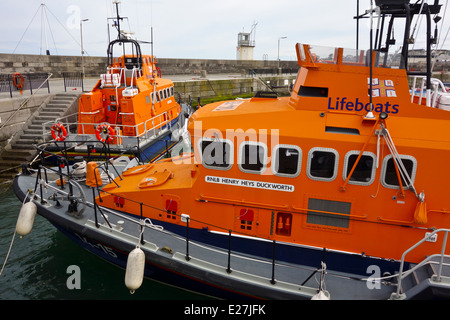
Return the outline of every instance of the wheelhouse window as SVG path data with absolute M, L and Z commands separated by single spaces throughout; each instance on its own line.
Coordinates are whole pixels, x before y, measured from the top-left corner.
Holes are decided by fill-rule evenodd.
M 248 141 L 244 142 L 240 145 L 239 160 L 239 166 L 241 171 L 245 172 L 258 174 L 263 172 L 265 169 L 267 161 L 267 147 L 263 144 L 258 142 Z
M 374 154 L 369 152 L 364 152 L 358 162 L 349 180 L 349 184 L 370 185 L 374 180 L 375 172 L 375 168 L 374 164 L 376 158 Z M 360 151 L 351 151 L 346 154 L 344 164 L 343 177 L 345 181 L 346 180 L 358 158 Z
M 308 158 L 307 170 L 307 174 L 310 179 L 316 180 L 327 181 L 331 181 L 335 179 L 337 173 L 337 169 L 338 161 L 339 156 L 336 150 L 327 148 L 314 148 L 309 151 Z
M 299 175 L 301 168 L 302 151 L 299 147 L 290 145 L 279 145 L 274 148 L 273 152 L 274 160 L 272 163 L 272 169 L 275 175 L 289 177 L 295 177 Z
M 393 158 L 391 154 L 384 159 L 383 166 L 382 176 L 383 178 L 382 182 L 385 187 L 392 188 L 397 188 L 400 186 L 396 166 Z M 400 179 L 403 187 L 406 187 L 408 184 L 402 176 L 407 174 L 410 178 L 412 183 L 414 182 L 417 165 L 416 159 L 414 157 L 406 155 L 400 155 L 400 159 L 403 166 L 398 166 L 398 172 L 404 174 L 400 174 Z
M 205 138 L 199 141 L 199 149 L 201 153 L 201 157 L 203 165 L 208 168 L 215 169 L 227 170 L 232 167 L 233 148 L 232 144 L 229 140 L 213 139 L 207 139 Z

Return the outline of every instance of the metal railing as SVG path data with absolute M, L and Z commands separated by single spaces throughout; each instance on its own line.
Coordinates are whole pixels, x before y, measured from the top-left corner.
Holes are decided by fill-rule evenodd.
M 24 73 L 22 74 L 18 73 L 13 74 L 0 74 L 0 93 L 5 92 L 9 92 L 12 99 L 14 92 L 19 91 L 22 93 L 29 90 L 31 95 L 33 94 L 33 90 L 38 90 L 46 84 L 47 89 L 50 94 L 50 88 L 48 80 L 53 74 L 45 73 Z
M 165 129 L 171 130 L 172 124 L 167 111 L 154 117 L 135 125 L 126 125 L 122 124 L 118 125 L 114 124 L 110 124 L 112 128 L 114 128 L 116 133 L 113 138 L 116 138 L 117 144 L 121 145 L 125 138 L 134 138 L 140 140 L 145 140 L 157 136 Z M 76 134 L 78 138 L 84 137 L 88 140 L 96 140 L 96 136 L 95 133 L 86 133 L 86 128 L 88 127 L 92 129 L 93 126 L 97 126 L 101 123 L 82 123 L 76 121 L 78 114 L 74 113 L 42 124 L 42 129 L 44 141 L 51 139 L 51 129 L 54 124 L 58 122 L 67 128 L 68 135 L 71 132 Z M 136 133 L 133 135 L 124 135 L 125 128 L 127 131 Z
M 412 84 L 410 89 L 411 93 L 411 102 L 414 102 L 415 98 L 416 98 L 418 104 L 423 104 L 421 100 L 424 100 L 426 107 L 438 107 L 437 103 L 438 105 L 440 95 L 447 92 L 445 86 L 442 81 L 436 78 L 431 78 L 431 89 L 426 89 L 426 76 L 412 76 Z
M 81 87 L 83 92 L 84 90 L 84 76 L 83 72 L 63 72 L 62 74 L 63 76 L 65 92 L 67 92 L 67 88 L 69 87 L 74 88 Z
M 26 99 L 25 100 L 9 117 L 6 121 L 1 124 L 0 129 L 1 130 L 24 106 L 27 105 L 28 101 L 33 97 L 34 97 L 32 90 L 31 91 L 31 95 Z M 36 93 L 41 89 L 44 84 L 47 84 L 48 90 L 48 92 L 50 92 L 49 85 L 49 80 L 52 76 L 52 74 L 47 74 L 46 73 L 47 77 L 43 82 L 40 82 L 40 84 L 37 88 L 37 89 L 34 93 Z
M 425 265 L 432 262 L 430 261 L 437 257 L 439 258 L 438 269 L 436 276 L 435 281 L 440 282 L 442 278 L 442 271 L 444 264 L 444 258 L 450 258 L 450 255 L 446 255 L 445 252 L 448 239 L 448 234 L 450 231 L 450 229 L 438 229 L 430 233 L 427 233 L 425 237 L 414 245 L 412 246 L 404 252 L 401 258 L 399 271 L 398 276 L 398 283 L 397 290 L 395 294 L 396 297 L 400 297 L 402 289 L 402 280 L 409 276 L 409 275 Z M 418 247 L 425 242 L 429 241 L 435 237 L 440 232 L 444 232 L 444 237 L 440 254 L 435 254 L 427 256 L 423 261 L 416 265 L 412 268 L 404 272 L 403 271 L 406 255 Z
M 232 242 L 233 238 L 247 235 L 238 231 L 234 231 L 196 219 L 192 219 L 189 215 L 172 212 L 170 213 L 185 224 L 185 230 L 186 232 L 184 237 L 174 233 L 172 237 L 180 239 L 185 242 L 185 248 L 184 257 L 186 261 L 191 261 L 190 247 L 197 243 L 190 238 L 190 222 L 202 223 L 203 225 L 223 230 L 222 232 L 218 231 L 213 233 L 223 233 L 227 239 L 228 247 L 219 247 L 219 250 L 223 252 L 227 260 L 222 262 L 225 267 L 225 271 L 229 274 L 233 272 L 231 256 L 245 258 L 250 258 L 246 254 L 236 249 L 232 249 Z M 265 277 L 268 283 L 274 286 L 277 282 L 276 278 L 277 268 L 286 267 L 292 269 L 301 269 L 309 274 L 303 279 L 298 279 L 296 286 L 300 288 L 308 288 L 304 286 L 315 274 L 326 272 L 323 267 L 327 249 L 323 248 L 320 266 L 316 268 L 305 266 L 301 267 L 290 264 L 286 264 L 281 261 L 277 260 L 277 246 L 284 246 L 275 240 L 268 241 L 265 239 L 253 236 L 254 240 L 259 240 L 267 243 L 271 248 L 271 253 L 264 259 L 251 256 L 252 260 L 258 261 L 266 265 L 269 264 L 271 269 L 270 277 Z M 103 190 L 99 187 L 96 187 L 100 204 L 103 201 L 101 196 L 106 194 L 119 197 L 136 205 L 139 206 L 139 211 L 134 215 L 141 220 L 138 222 L 127 216 L 128 220 L 140 225 L 141 229 L 139 241 L 142 245 L 146 242 L 142 228 L 149 226 L 141 222 L 149 219 L 144 214 L 144 209 L 146 208 L 164 213 L 168 213 L 168 209 L 164 209 L 153 206 L 109 192 Z M 98 211 L 105 218 L 105 213 L 116 215 L 122 219 L 124 215 L 101 205 L 93 200 L 94 212 L 94 219 L 96 227 L 99 228 L 97 213 Z M 218 247 L 212 246 L 208 250 L 217 251 Z M 209 245 L 202 243 L 202 247 L 208 249 Z M 161 231 L 164 229 L 152 228 L 156 230 Z M 109 226 L 109 222 L 105 219 L 106 222 Z M 93 193 L 94 198 L 95 200 L 95 193 Z M 291 281 L 292 285 L 295 282 Z

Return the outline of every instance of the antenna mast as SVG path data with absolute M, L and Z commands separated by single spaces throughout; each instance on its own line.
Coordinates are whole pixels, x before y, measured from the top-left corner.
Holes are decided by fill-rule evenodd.
M 41 10 L 42 8 L 41 15 L 41 26 L 43 31 L 45 43 L 46 49 L 46 55 L 50 55 L 50 52 L 48 48 L 48 42 L 46 30 L 46 21 L 47 19 L 45 11 L 45 4 L 43 3 L 41 3 Z M 42 36 L 41 38 L 41 55 L 42 53 Z

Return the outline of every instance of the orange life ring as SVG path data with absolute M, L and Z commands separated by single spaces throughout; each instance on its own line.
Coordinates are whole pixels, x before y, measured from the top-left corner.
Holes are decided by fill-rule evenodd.
M 111 143 L 113 140 L 113 136 L 115 136 L 115 131 L 110 125 L 106 123 L 101 123 L 103 124 L 99 124 L 96 129 L 96 136 L 99 141 L 104 142 Z
M 61 123 L 57 122 L 59 123 L 55 123 L 51 128 L 51 132 L 52 136 L 55 141 L 63 141 L 66 139 L 67 135 L 67 131 L 64 126 Z
M 23 76 L 20 73 L 16 72 L 13 76 L 12 78 L 13 84 L 17 89 L 22 90 L 23 90 L 24 80 Z

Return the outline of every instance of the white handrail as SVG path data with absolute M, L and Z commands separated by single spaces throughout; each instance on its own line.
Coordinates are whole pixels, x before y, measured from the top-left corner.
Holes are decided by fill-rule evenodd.
M 427 233 L 425 237 L 414 245 L 412 246 L 404 252 L 401 258 L 399 271 L 398 275 L 398 279 L 397 290 L 395 294 L 396 297 L 400 297 L 401 285 L 402 279 L 406 278 L 410 274 L 424 265 L 429 262 L 432 258 L 436 257 L 440 257 L 439 266 L 435 281 L 441 281 L 443 262 L 445 257 L 450 258 L 450 255 L 445 255 L 445 251 L 448 238 L 448 234 L 450 231 L 450 229 L 438 229 L 430 233 Z M 434 237 L 438 232 L 443 232 L 445 233 L 440 254 L 435 254 L 427 256 L 427 258 L 409 270 L 403 273 L 403 271 L 405 260 L 406 255 L 419 246 L 423 243 Z
M 418 89 L 415 85 L 420 86 L 420 92 L 418 96 L 418 104 L 422 104 L 422 99 L 425 98 L 427 107 L 437 107 L 436 102 L 438 98 L 439 93 L 443 93 L 447 92 L 445 86 L 442 81 L 436 78 L 431 78 L 431 82 L 432 88 L 430 89 L 425 89 L 426 77 L 422 76 L 413 76 L 412 78 L 413 80 L 411 88 L 411 102 L 414 102 L 414 97 L 416 97 L 416 90 Z M 417 84 L 417 79 L 420 79 L 420 84 Z
M 170 130 L 171 128 L 171 121 L 168 112 L 165 112 L 158 115 L 140 123 L 135 125 L 123 125 L 111 124 L 111 126 L 116 127 L 121 127 L 123 133 L 123 128 L 134 128 L 135 135 L 126 135 L 120 134 L 117 130 L 115 137 L 120 138 L 148 138 L 157 135 L 167 124 Z M 81 127 L 81 132 L 77 132 L 77 135 L 88 136 L 95 137 L 95 134 L 84 133 L 85 126 L 97 125 L 100 123 L 92 123 L 70 122 L 67 120 L 71 117 L 76 117 L 77 113 L 75 113 L 50 121 L 46 122 L 42 124 L 43 132 L 44 139 L 50 135 L 52 126 L 55 122 L 59 122 L 68 128 L 75 125 L 79 128 Z M 140 132 L 139 127 L 143 127 L 144 128 L 143 132 Z M 150 135 L 150 131 L 152 134 Z

